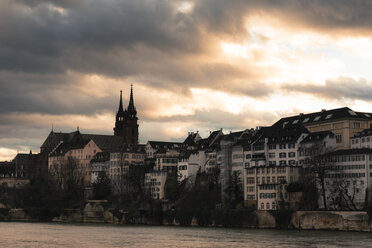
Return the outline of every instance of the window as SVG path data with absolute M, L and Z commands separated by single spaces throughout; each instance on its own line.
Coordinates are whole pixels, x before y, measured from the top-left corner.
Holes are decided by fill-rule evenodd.
M 267 183 L 270 183 L 270 177 L 268 175 L 267 179 Z
M 361 140 L 362 144 L 363 143 L 365 142 L 365 138 L 363 137 Z
M 268 149 L 271 150 L 276 149 L 276 144 L 273 144 L 269 145 Z
M 321 117 L 322 116 L 316 116 L 313 121 L 318 121 Z
M 288 146 L 289 149 L 294 148 L 295 148 L 295 143 L 289 143 Z
M 292 124 L 297 124 L 299 120 L 297 119 L 293 121 Z
M 353 122 L 352 126 L 354 127 L 352 128 L 360 128 L 360 122 Z
M 275 202 L 272 202 L 272 209 L 275 209 L 276 207 L 276 206 Z
M 305 118 L 303 121 L 303 123 L 305 123 L 309 121 L 309 118 Z
M 275 183 L 275 176 L 273 176 L 272 179 L 272 183 Z
M 255 182 L 254 181 L 254 177 L 248 177 L 247 180 L 247 184 L 254 184 Z
M 262 177 L 262 184 L 265 184 L 265 177 Z
M 266 205 L 266 209 L 270 209 L 270 203 L 267 203 Z
M 333 115 L 334 114 L 328 114 L 325 119 L 330 119 Z
M 246 159 L 251 159 L 251 154 L 246 154 Z
M 291 157 L 295 157 L 295 152 L 289 152 L 288 156 Z
M 279 153 L 279 158 L 286 158 L 286 153 Z
M 355 116 L 357 115 L 354 111 L 350 110 L 348 110 L 349 114 Z
M 264 207 L 264 203 L 261 203 L 261 208 L 263 211 Z
M 286 149 L 286 144 L 280 144 L 279 147 L 279 149 Z
M 335 134 L 336 142 L 337 143 L 342 143 L 342 135 L 341 134 L 337 134 L 336 136 Z
M 275 153 L 269 153 L 269 158 L 275 158 Z
M 255 187 L 253 186 L 248 186 L 247 189 L 248 192 L 254 192 Z
M 272 168 L 272 173 L 275 173 L 275 167 Z M 371 166 L 372 166 L 372 165 L 371 164 Z
M 288 161 L 289 165 L 295 165 L 296 163 L 296 161 L 294 160 L 290 160 Z

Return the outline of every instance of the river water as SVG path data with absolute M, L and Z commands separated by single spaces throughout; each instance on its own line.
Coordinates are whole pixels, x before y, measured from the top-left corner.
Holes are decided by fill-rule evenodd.
M 173 247 L 183 247 L 202 248 L 211 247 L 215 248 L 222 247 L 266 247 L 264 248 L 274 247 L 372 247 L 372 234 L 368 233 L 320 231 L 294 231 L 242 229 L 209 228 L 187 227 L 124 226 L 106 225 L 77 225 L 71 224 L 25 223 L 0 222 L 0 248 L 12 247 L 39 248 L 61 247 L 65 248 L 70 247 L 88 248 L 103 247 L 158 247 L 162 248 Z

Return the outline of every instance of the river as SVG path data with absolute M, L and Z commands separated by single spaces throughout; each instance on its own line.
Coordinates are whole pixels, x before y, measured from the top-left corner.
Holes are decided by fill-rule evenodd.
M 172 247 L 182 247 L 202 248 L 211 247 L 215 248 L 222 247 L 263 247 L 267 248 L 272 247 L 372 247 L 372 234 L 368 233 L 320 231 L 272 230 L 244 229 L 206 228 L 193 227 L 135 226 L 57 224 L 49 223 L 26 223 L 0 222 L 0 247 L 5 248 L 12 247 L 39 248 L 64 247 L 88 248 L 105 247 L 159 247 L 163 248 Z

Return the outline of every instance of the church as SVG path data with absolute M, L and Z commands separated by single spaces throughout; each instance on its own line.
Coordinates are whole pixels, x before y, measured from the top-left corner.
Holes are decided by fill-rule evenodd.
M 115 136 L 123 137 L 124 143 L 131 144 L 138 144 L 138 134 L 139 136 L 138 129 L 138 122 L 137 113 L 136 109 L 134 105 L 133 94 L 133 88 L 131 84 L 131 89 L 129 103 L 127 109 L 123 110 L 122 95 L 122 91 L 120 91 L 120 98 L 119 107 L 116 116 L 115 127 L 113 128 Z

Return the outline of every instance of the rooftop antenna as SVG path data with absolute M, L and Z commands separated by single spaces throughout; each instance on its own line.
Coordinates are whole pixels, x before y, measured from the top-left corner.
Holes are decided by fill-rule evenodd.
M 77 131 L 79 131 L 79 126 L 77 126 Z

